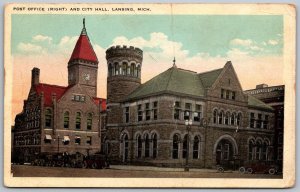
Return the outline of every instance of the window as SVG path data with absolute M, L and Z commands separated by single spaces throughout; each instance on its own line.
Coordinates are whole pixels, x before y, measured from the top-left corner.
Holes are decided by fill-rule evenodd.
M 122 75 L 126 75 L 127 67 L 127 63 L 123 63 L 122 70 Z
M 222 110 L 219 114 L 219 117 L 218 124 L 223 124 L 223 112 Z
M 76 144 L 80 145 L 81 141 L 81 138 L 79 136 L 75 136 L 75 144 Z
M 229 99 L 230 91 L 228 90 L 226 90 L 226 99 Z
M 136 65 L 132 63 L 131 65 L 130 74 L 132 76 L 134 76 L 135 66 Z
M 72 95 L 72 101 L 83 102 L 85 102 L 85 96 L 83 95 Z
M 152 148 L 153 146 L 152 151 L 152 157 L 155 158 L 157 157 L 157 135 L 155 132 L 152 137 L 152 145 L 153 143 Z
M 179 146 L 180 138 L 178 134 L 175 134 L 173 137 L 173 143 L 172 154 L 172 158 L 174 159 L 178 159 L 179 150 Z
M 265 118 L 263 123 L 263 127 L 264 129 L 268 129 L 269 119 L 269 115 L 265 115 Z
M 70 140 L 69 136 L 64 136 L 63 139 L 63 144 L 65 145 L 69 145 L 70 141 Z
M 238 113 L 237 118 L 237 126 L 241 126 L 241 121 L 242 117 L 241 113 Z
M 46 109 L 45 114 L 45 127 L 49 127 L 47 128 L 52 127 L 52 113 L 51 109 Z
M 218 111 L 215 109 L 213 112 L 213 123 L 216 124 L 217 123 L 218 115 Z
M 257 141 L 256 144 L 256 151 L 255 158 L 256 160 L 260 160 L 261 159 L 261 155 L 262 145 L 261 147 L 262 143 L 259 141 Z
M 225 125 L 229 125 L 229 121 L 230 113 L 228 111 L 225 115 Z
M 255 128 L 255 114 L 254 113 L 250 113 L 250 128 Z
M 262 146 L 262 155 L 261 159 L 263 160 L 267 160 L 267 153 L 268 143 L 265 141 Z
M 188 149 L 188 136 L 187 133 L 184 137 L 183 144 L 182 154 L 182 158 L 187 158 L 188 153 L 187 155 Z
M 256 122 L 256 128 L 261 128 L 262 122 L 262 114 L 258 114 L 258 118 Z
M 143 120 L 143 116 L 142 105 L 140 105 L 142 104 L 138 105 L 138 121 L 142 121 Z
M 253 160 L 254 158 L 253 159 L 254 149 L 254 141 L 252 138 L 249 142 L 248 147 L 248 160 Z
M 91 130 L 92 128 L 92 113 L 88 113 L 87 118 L 87 130 Z
M 108 69 L 108 75 L 109 77 L 112 76 L 112 68 L 111 64 L 109 64 Z
M 148 134 L 146 134 L 145 137 L 145 157 L 149 157 L 150 155 L 150 142 Z
M 140 135 L 138 135 L 137 138 L 137 157 L 140 158 L 141 158 L 142 154 L 142 140 Z
M 127 66 L 127 75 L 130 75 L 131 73 L 131 71 L 130 68 L 131 70 L 130 66 Z
M 200 146 L 199 148 L 200 142 L 200 140 L 198 136 L 196 136 L 194 137 L 193 150 L 193 159 L 198 159 L 199 157 L 199 150 Z
M 180 118 L 180 102 L 176 101 L 175 104 L 174 115 L 174 119 L 175 119 L 179 120 Z
M 224 98 L 225 94 L 225 90 L 223 89 L 221 89 L 221 98 Z
M 158 102 L 156 101 L 154 102 L 153 103 L 153 119 L 156 120 L 157 120 L 157 108 Z
M 129 121 L 129 107 L 125 107 L 125 122 L 128 123 Z
M 196 104 L 195 110 L 196 109 L 193 115 L 194 117 L 194 121 L 198 121 L 199 123 L 201 116 L 201 105 Z
M 80 129 L 81 127 L 81 114 L 82 113 L 78 112 L 76 114 L 76 129 Z
M 232 91 L 231 98 L 233 100 L 235 100 L 236 95 L 235 91 Z
M 148 103 L 145 104 L 146 112 L 146 121 L 150 120 L 151 118 L 150 104 Z
M 119 75 L 119 68 L 118 63 L 115 63 L 114 65 L 115 71 L 115 75 Z
M 231 125 L 235 125 L 235 115 L 236 117 L 235 113 L 232 113 L 231 116 L 230 123 Z
M 87 136 L 86 144 L 88 145 L 92 145 L 92 137 L 91 136 Z
M 230 147 L 228 143 L 224 144 L 224 154 L 223 152 L 224 156 L 224 160 L 229 160 L 229 153 Z
M 191 104 L 190 103 L 186 103 L 185 106 L 184 116 L 184 120 L 189 120 L 190 118 L 191 110 L 190 112 L 191 108 Z

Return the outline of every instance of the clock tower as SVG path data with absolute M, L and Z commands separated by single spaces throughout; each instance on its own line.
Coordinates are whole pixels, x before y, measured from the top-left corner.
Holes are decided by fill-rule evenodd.
M 97 78 L 98 64 L 98 60 L 90 41 L 86 31 L 85 24 L 85 19 L 83 19 L 83 28 L 73 51 L 70 59 L 68 63 L 68 82 L 69 86 L 78 84 L 83 89 L 92 97 L 96 97 L 97 93 Z

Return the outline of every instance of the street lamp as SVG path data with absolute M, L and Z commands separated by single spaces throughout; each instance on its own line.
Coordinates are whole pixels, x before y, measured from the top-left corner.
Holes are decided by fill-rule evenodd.
M 187 150 L 186 154 L 187 152 L 186 159 L 186 164 L 184 170 L 185 171 L 189 171 L 189 167 L 188 163 L 189 159 L 189 142 L 190 144 L 189 139 L 190 141 L 189 137 L 189 133 L 191 128 L 192 122 L 191 118 L 190 120 L 185 120 L 185 122 L 187 133 Z
M 58 144 L 58 148 L 57 149 L 59 155 L 59 149 L 60 139 L 60 135 L 58 133 L 58 141 L 57 139 Z

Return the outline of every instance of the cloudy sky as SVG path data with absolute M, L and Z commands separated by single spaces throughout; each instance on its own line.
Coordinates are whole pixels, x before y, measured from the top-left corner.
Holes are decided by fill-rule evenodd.
M 283 17 L 274 15 L 255 16 L 201 15 L 179 15 L 175 16 L 165 15 L 12 15 L 12 46 L 11 50 L 13 58 L 14 77 L 13 94 L 13 117 L 22 110 L 23 100 L 27 97 L 30 86 L 31 69 L 38 66 L 41 70 L 41 82 L 60 85 L 67 85 L 67 64 L 82 28 L 82 20 L 85 16 L 87 32 L 99 60 L 98 89 L 98 96 L 106 98 L 106 81 L 107 69 L 105 57 L 105 50 L 113 45 L 131 45 L 141 48 L 144 52 L 144 57 L 142 69 L 142 83 L 172 66 L 172 62 L 174 55 L 178 67 L 200 72 L 211 70 L 223 67 L 227 60 L 231 60 L 239 78 L 243 89 L 253 89 L 256 84 L 265 83 L 271 85 L 283 84 Z

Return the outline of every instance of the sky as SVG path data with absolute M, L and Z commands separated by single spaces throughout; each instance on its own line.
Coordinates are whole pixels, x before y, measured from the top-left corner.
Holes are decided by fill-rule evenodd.
M 176 57 L 176 66 L 182 68 L 202 72 L 223 67 L 228 60 L 232 61 L 234 67 L 244 90 L 254 88 L 258 84 L 265 83 L 271 86 L 283 84 L 283 17 L 279 15 L 257 15 L 253 16 L 241 15 L 152 15 L 49 15 L 23 15 L 13 14 L 12 19 L 12 43 L 11 50 L 14 73 L 13 82 L 13 110 L 12 119 L 22 110 L 23 100 L 27 98 L 30 86 L 31 70 L 35 66 L 41 69 L 40 80 L 44 83 L 60 85 L 67 85 L 67 64 L 82 28 L 82 20 L 85 16 L 87 33 L 99 60 L 98 77 L 98 96 L 106 99 L 106 88 L 107 66 L 105 58 L 105 50 L 113 45 L 124 45 L 140 47 L 144 53 L 142 68 L 142 83 L 171 67 L 173 58 Z

